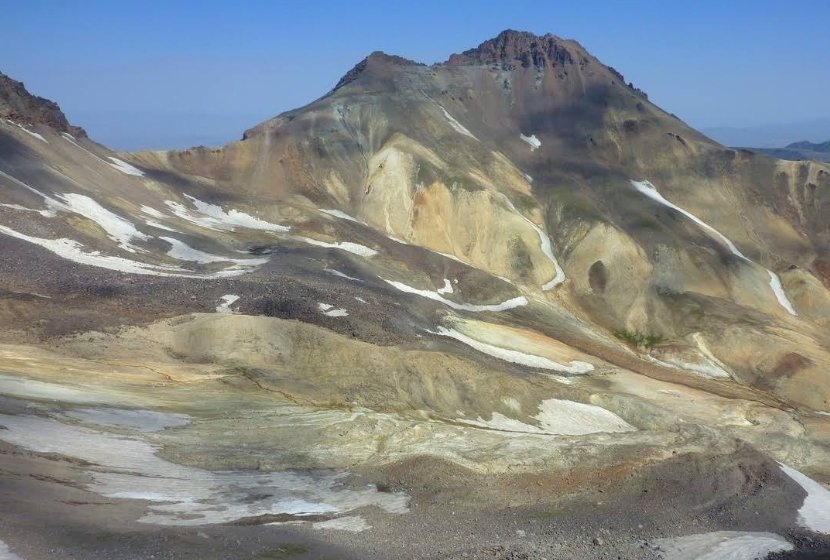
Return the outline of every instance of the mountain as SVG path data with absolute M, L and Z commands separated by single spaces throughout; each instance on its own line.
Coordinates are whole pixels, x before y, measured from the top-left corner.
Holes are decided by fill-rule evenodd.
M 820 554 L 829 550 L 830 410 L 830 262 L 828 220 L 830 165 L 816 161 L 794 162 L 720 145 L 658 107 L 575 41 L 511 30 L 432 67 L 376 51 L 361 61 L 322 98 L 245 131 L 240 140 L 219 148 L 116 153 L 74 131 L 53 103 L 22 101 L 0 123 L 0 427 L 0 459 L 7 474 L 3 541 L 17 554 L 133 558 L 164 553 L 172 557 L 513 558 L 703 557 L 707 554 Z
M 830 161 L 830 141 L 819 143 L 814 143 L 807 141 L 793 142 L 783 148 L 747 148 L 755 151 L 767 154 L 776 158 L 795 161 L 807 160 Z
M 703 128 L 701 131 L 722 144 L 730 146 L 753 146 L 766 149 L 779 147 L 806 139 L 815 142 L 821 142 L 826 138 L 830 137 L 830 118 L 824 117 L 785 123 L 775 123 L 744 127 L 730 127 L 724 126 Z

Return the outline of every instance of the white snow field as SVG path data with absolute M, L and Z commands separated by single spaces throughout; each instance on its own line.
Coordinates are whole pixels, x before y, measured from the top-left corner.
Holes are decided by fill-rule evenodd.
M 559 363 L 544 357 L 525 353 L 515 350 L 504 348 L 476 340 L 454 329 L 439 326 L 436 334 L 455 339 L 481 352 L 505 361 L 529 367 L 537 368 L 572 374 L 584 374 L 594 370 L 594 366 L 586 362 L 578 361 L 572 361 L 567 364 Z
M 76 213 L 96 223 L 107 233 L 108 237 L 117 243 L 119 247 L 129 252 L 136 252 L 136 248 L 130 243 L 134 240 L 148 241 L 152 237 L 137 230 L 133 223 L 103 207 L 99 203 L 87 196 L 74 193 L 56 195 L 65 203 L 61 210 Z
M 140 177 L 145 175 L 145 173 L 139 169 L 124 161 L 114 157 L 109 156 L 108 158 L 113 163 L 109 163 L 110 166 L 127 175 L 136 176 Z
M 331 216 L 361 224 L 365 224 L 361 221 L 342 211 L 335 209 L 317 209 L 321 212 Z
M 235 209 L 225 210 L 220 206 L 201 201 L 189 195 L 185 195 L 196 210 L 192 210 L 177 202 L 168 200 L 164 202 L 175 215 L 187 221 L 204 228 L 222 231 L 234 231 L 238 228 L 244 228 L 256 230 L 275 232 L 289 232 L 289 227 L 265 221 Z
M 779 463 L 780 469 L 801 486 L 808 493 L 799 511 L 798 523 L 806 528 L 821 533 L 830 534 L 830 491 L 817 482 L 791 467 Z
M 525 142 L 529 145 L 532 151 L 534 151 L 541 147 L 541 142 L 534 134 L 529 136 L 525 136 L 524 134 L 520 134 L 520 139 Z
M 766 532 L 753 532 L 719 531 L 682 537 L 659 539 L 655 540 L 665 560 L 756 560 L 765 558 L 769 553 L 792 550 L 793 546 L 781 536 Z
M 378 252 L 375 250 L 363 245 L 351 242 L 345 241 L 326 242 L 317 240 L 310 238 L 297 236 L 292 238 L 311 245 L 327 248 L 339 249 L 354 254 L 365 257 L 370 257 L 375 256 Z
M 6 544 L 2 541 L 0 541 L 0 560 L 22 560 L 22 558 L 12 552 Z
M 362 516 L 344 516 L 324 521 L 316 522 L 312 524 L 312 528 L 319 530 L 336 530 L 352 532 L 362 532 L 372 528 Z
M 446 119 L 449 123 L 452 128 L 457 132 L 461 134 L 469 137 L 477 141 L 479 140 L 465 127 L 454 118 L 452 116 L 443 106 L 439 105 Z
M 268 258 L 236 258 L 217 255 L 198 250 L 175 238 L 162 236 L 158 238 L 171 245 L 171 249 L 167 253 L 167 255 L 178 260 L 193 262 L 204 264 L 223 262 L 228 262 L 235 263 L 241 266 L 250 267 L 258 266 L 268 262 Z
M 400 291 L 413 294 L 439 302 L 452 308 L 458 310 L 477 312 L 493 311 L 492 312 L 504 311 L 522 306 L 527 305 L 528 301 L 525 296 L 521 296 L 496 304 L 473 304 L 459 303 L 446 299 L 436 291 L 415 288 L 401 282 L 380 278 Z
M 380 492 L 372 485 L 355 489 L 345 488 L 342 483 L 344 471 L 329 471 L 316 473 L 241 471 L 211 471 L 175 464 L 157 456 L 159 448 L 138 436 L 115 435 L 101 430 L 65 424 L 53 419 L 34 416 L 0 415 L 0 423 L 8 429 L 0 430 L 0 439 L 37 453 L 57 453 L 93 463 L 95 468 L 88 471 L 87 489 L 100 495 L 111 498 L 143 500 L 151 502 L 140 522 L 167 526 L 194 526 L 229 522 L 253 516 L 282 513 L 295 515 L 336 514 L 375 505 L 388 513 L 404 513 L 408 511 L 408 495 L 401 493 Z
M 565 274 L 554 254 L 550 238 L 545 231 L 532 221 L 519 212 L 507 196 L 503 196 L 510 209 L 530 225 L 536 232 L 540 241 L 540 247 L 543 253 L 553 265 L 555 270 L 555 274 L 553 278 L 542 286 L 542 291 L 548 291 L 561 284 L 566 280 Z
M 562 436 L 584 435 L 598 433 L 613 433 L 635 431 L 634 427 L 612 412 L 598 406 L 560 399 L 548 399 L 539 404 L 539 414 L 532 417 L 540 424 L 531 425 L 506 416 L 498 412 L 492 413 L 490 421 L 479 417 L 475 420 L 459 418 L 456 422 L 508 432 Z
M 452 284 L 449 280 L 445 278 L 444 281 L 444 285 L 442 288 L 438 289 L 436 293 L 441 294 L 450 294 L 454 293 L 454 290 Z
M 340 308 L 335 309 L 333 305 L 325 303 L 319 302 L 318 305 L 318 309 L 325 315 L 331 317 L 343 317 L 348 316 L 348 311 L 344 309 Z
M 216 308 L 216 312 L 223 313 L 232 313 L 230 306 L 240 299 L 240 296 L 233 294 L 225 294 L 220 299 L 220 304 Z

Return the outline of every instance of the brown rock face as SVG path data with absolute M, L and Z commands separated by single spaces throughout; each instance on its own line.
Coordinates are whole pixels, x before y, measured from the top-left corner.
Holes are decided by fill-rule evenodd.
M 368 70 L 370 71 L 378 67 L 389 66 L 423 66 L 423 64 L 395 55 L 389 55 L 380 51 L 375 51 L 357 64 L 338 81 L 334 88 L 336 90 L 347 84 L 352 82 L 359 78 L 362 74 Z
M 493 39 L 487 40 L 475 48 L 462 53 L 451 55 L 447 63 L 451 65 L 486 64 L 502 64 L 513 65 L 517 64 L 525 68 L 532 66 L 538 68 L 562 66 L 574 64 L 575 54 L 565 40 L 551 34 L 537 36 L 531 33 L 511 30 L 505 30 Z
M 56 102 L 30 94 L 26 89 L 23 83 L 13 80 L 0 71 L 0 117 L 14 121 L 29 124 L 44 124 L 60 132 L 67 132 L 76 136 L 85 136 L 83 129 L 71 125 Z

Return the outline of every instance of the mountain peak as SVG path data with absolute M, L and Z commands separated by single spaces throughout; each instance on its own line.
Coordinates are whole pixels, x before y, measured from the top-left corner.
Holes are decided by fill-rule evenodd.
M 16 122 L 31 124 L 44 124 L 60 132 L 67 132 L 77 136 L 85 136 L 83 129 L 71 125 L 57 103 L 47 99 L 33 95 L 25 88 L 24 84 L 13 79 L 0 72 L 0 117 Z
M 483 42 L 477 47 L 458 54 L 451 55 L 447 63 L 451 65 L 490 64 L 496 64 L 519 65 L 525 68 L 532 66 L 539 68 L 569 64 L 574 63 L 574 55 L 572 43 L 549 33 L 541 36 L 528 32 L 509 29 L 503 31 L 496 37 Z
M 400 56 L 387 54 L 381 51 L 374 51 L 369 55 L 357 64 L 340 79 L 334 88 L 336 90 L 355 80 L 367 70 L 392 66 L 423 66 L 423 64 Z

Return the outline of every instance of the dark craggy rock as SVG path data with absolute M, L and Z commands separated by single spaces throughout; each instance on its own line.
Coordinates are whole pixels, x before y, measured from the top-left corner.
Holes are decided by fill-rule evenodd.
M 509 30 L 505 30 L 496 37 L 484 42 L 477 47 L 466 51 L 461 54 L 453 54 L 447 62 L 451 65 L 490 64 L 518 64 L 525 68 L 533 67 L 538 68 L 562 66 L 574 64 L 577 55 L 574 42 L 566 41 L 549 33 L 541 37 L 532 33 Z
M 385 65 L 400 66 L 423 66 L 423 64 L 395 55 L 389 55 L 380 51 L 375 51 L 358 63 L 341 78 L 335 86 L 333 90 L 337 90 L 359 78 L 363 73 L 376 67 Z
M 35 96 L 28 92 L 23 83 L 11 79 L 0 71 L 0 117 L 16 122 L 28 124 L 42 124 L 50 127 L 60 132 L 65 132 L 78 136 L 85 136 L 86 132 L 82 129 L 71 125 L 57 103 L 50 100 Z

